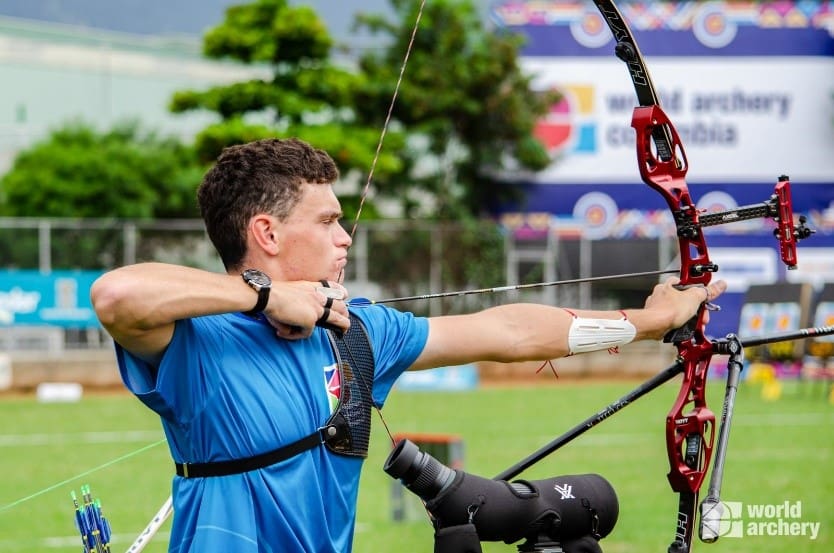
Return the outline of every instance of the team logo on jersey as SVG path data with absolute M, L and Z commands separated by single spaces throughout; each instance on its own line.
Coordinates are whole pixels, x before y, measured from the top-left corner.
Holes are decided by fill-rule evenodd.
M 335 410 L 338 405 L 341 395 L 341 387 L 340 374 L 335 363 L 324 367 L 324 383 L 327 394 L 331 414 Z

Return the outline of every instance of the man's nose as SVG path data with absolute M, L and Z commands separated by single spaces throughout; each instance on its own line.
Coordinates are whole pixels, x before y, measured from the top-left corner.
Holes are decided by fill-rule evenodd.
M 342 246 L 342 245 L 349 248 L 352 244 L 352 238 L 350 234 L 342 225 L 338 225 L 339 229 L 336 239 L 338 245 Z

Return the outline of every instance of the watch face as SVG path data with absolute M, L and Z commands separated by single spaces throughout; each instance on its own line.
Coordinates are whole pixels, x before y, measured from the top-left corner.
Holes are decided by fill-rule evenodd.
M 242 275 L 244 279 L 248 283 L 254 287 L 260 288 L 271 285 L 271 279 L 261 271 L 253 269 L 246 269 Z

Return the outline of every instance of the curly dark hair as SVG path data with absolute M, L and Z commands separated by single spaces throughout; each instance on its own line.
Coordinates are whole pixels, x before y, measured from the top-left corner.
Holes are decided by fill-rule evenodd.
M 206 174 L 197 192 L 197 198 L 209 237 L 217 250 L 227 270 L 239 269 L 246 252 L 246 227 L 251 217 L 259 213 L 269 213 L 284 222 L 300 199 L 303 183 L 332 184 L 339 178 L 339 172 L 334 161 L 327 153 L 296 138 L 283 139 L 265 139 L 225 148 L 214 166 Z

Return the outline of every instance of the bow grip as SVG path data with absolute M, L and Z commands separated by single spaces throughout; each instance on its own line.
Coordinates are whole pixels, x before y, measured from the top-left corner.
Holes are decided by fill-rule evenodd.
M 694 337 L 700 320 L 702 315 L 702 311 L 706 306 L 707 300 L 705 299 L 694 316 L 687 321 L 683 326 L 671 330 L 664 335 L 663 342 L 676 344 L 690 340 Z M 678 290 L 684 290 L 695 287 L 705 288 L 705 285 L 696 283 L 687 285 L 677 284 L 672 287 Z
M 671 330 L 664 335 L 663 342 L 676 344 L 690 340 L 694 337 L 700 316 L 700 312 L 686 322 L 684 325 L 678 328 Z
M 715 414 L 702 404 L 686 415 L 679 412 L 674 416 L 671 412 L 667 419 L 666 427 L 667 433 L 667 453 L 670 463 L 670 470 L 667 477 L 673 490 L 678 492 L 685 491 L 697 493 L 700 489 L 710 463 L 714 439 L 714 428 Z M 705 403 L 705 398 L 700 399 Z

